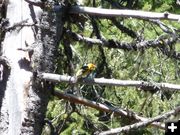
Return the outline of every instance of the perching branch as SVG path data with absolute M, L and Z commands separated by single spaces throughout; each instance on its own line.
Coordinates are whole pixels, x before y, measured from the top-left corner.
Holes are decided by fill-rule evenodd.
M 128 132 L 133 129 L 136 129 L 147 126 L 153 122 L 166 119 L 172 115 L 178 114 L 180 111 L 180 106 L 179 106 L 174 109 L 161 115 L 159 115 L 153 118 L 151 118 L 146 121 L 140 122 L 130 125 L 125 126 L 123 127 L 112 129 L 111 129 L 108 131 L 101 132 L 99 135 L 103 135 L 114 134 L 125 132 Z
M 87 79 L 81 80 L 76 80 L 76 77 L 71 76 L 61 75 L 49 73 L 41 73 L 40 75 L 39 73 L 39 78 L 42 79 L 49 81 L 56 82 L 62 82 L 71 83 L 69 84 L 77 83 L 89 85 L 97 85 L 95 84 L 101 85 L 116 86 L 133 87 L 142 88 L 143 86 L 143 89 L 147 88 L 149 90 L 153 90 L 151 91 L 157 90 L 161 90 L 159 89 L 166 90 L 180 90 L 180 85 L 173 84 L 167 83 L 161 83 L 149 82 L 141 81 L 125 80 L 111 79 L 99 78 L 95 78 L 92 80 Z
M 86 7 L 76 6 L 72 6 L 69 12 L 72 14 L 87 14 L 92 16 L 105 17 L 129 17 L 143 19 L 164 19 L 168 20 L 179 21 L 180 19 L 180 15 L 168 13 L 169 12 L 162 13 L 150 12 L 144 11 L 132 10 L 124 9 L 120 10 L 116 9 L 104 9 L 100 8 Z
M 106 105 L 93 101 L 88 100 L 81 97 L 78 97 L 74 95 L 70 94 L 65 94 L 59 91 L 55 90 L 54 93 L 54 95 L 61 99 L 64 99 L 77 104 L 81 104 L 86 106 L 94 108 L 101 111 L 112 113 L 116 114 L 114 115 L 129 117 L 127 118 L 133 119 L 137 121 L 147 121 L 148 119 L 137 115 L 137 114 L 131 111 L 127 111 L 122 109 L 111 106 Z M 159 122 L 155 122 L 151 124 L 152 126 L 157 127 L 163 129 L 165 128 L 163 124 L 162 126 Z

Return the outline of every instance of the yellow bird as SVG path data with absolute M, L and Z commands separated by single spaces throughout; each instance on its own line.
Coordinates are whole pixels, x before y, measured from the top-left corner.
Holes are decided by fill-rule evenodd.
M 83 66 L 82 66 L 80 70 L 77 71 L 76 75 L 77 79 L 81 78 L 85 78 L 89 76 L 96 68 L 96 65 L 95 65 L 91 63 L 88 64 Z

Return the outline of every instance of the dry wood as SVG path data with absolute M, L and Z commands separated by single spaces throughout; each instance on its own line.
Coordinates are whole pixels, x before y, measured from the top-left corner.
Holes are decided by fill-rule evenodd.
M 104 105 L 104 104 L 93 101 L 88 100 L 81 97 L 78 97 L 74 95 L 70 94 L 66 94 L 56 90 L 54 91 L 54 95 L 61 99 L 64 99 L 69 101 L 73 103 L 80 104 L 90 107 L 94 108 L 101 111 L 108 112 L 116 114 L 114 115 L 129 117 L 127 118 L 133 119 L 137 121 L 146 121 L 149 119 L 147 118 L 146 118 L 139 116 L 135 113 L 131 111 L 127 111 L 124 109 L 117 108 L 112 106 Z M 155 122 L 151 124 L 152 126 L 157 127 L 163 129 L 165 129 L 165 126 L 158 122 Z
M 151 87 L 153 91 L 154 90 L 160 90 L 158 89 L 167 90 L 180 90 L 180 85 L 167 83 L 163 83 L 149 82 L 143 81 L 125 80 L 112 79 L 100 78 L 94 78 L 92 81 L 91 79 L 79 80 L 77 81 L 75 77 L 71 76 L 63 75 L 54 74 L 50 73 L 42 73 L 38 76 L 42 79 L 55 82 L 61 82 L 74 83 L 79 83 L 89 85 L 93 85 L 97 84 L 100 85 L 117 86 L 134 87 L 140 88 L 143 87 Z
M 87 14 L 92 16 L 107 17 L 127 17 L 143 19 L 164 19 L 168 20 L 179 21 L 180 19 L 180 15 L 168 13 L 169 12 L 159 13 L 155 12 L 151 12 L 135 10 L 121 9 L 123 10 L 113 9 L 104 9 L 100 8 L 86 7 L 77 6 L 73 6 L 72 8 L 71 6 L 70 13 L 73 14 Z
M 129 125 L 122 127 L 108 130 L 108 131 L 101 132 L 99 135 L 106 135 L 119 133 L 126 132 L 126 133 L 133 129 L 136 129 L 147 126 L 153 122 L 166 119 L 172 115 L 178 114 L 180 111 L 180 106 L 179 106 L 174 109 L 163 114 L 157 116 L 153 118 L 151 118 L 146 121 L 135 123 L 131 125 Z

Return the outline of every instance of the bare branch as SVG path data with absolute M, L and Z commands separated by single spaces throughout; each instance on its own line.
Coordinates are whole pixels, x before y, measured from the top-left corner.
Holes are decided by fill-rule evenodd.
M 178 52 L 174 50 L 169 50 L 165 47 L 161 48 L 160 49 L 164 55 L 169 56 L 167 57 L 171 57 L 175 59 L 180 60 L 180 52 Z
M 164 90 L 180 90 L 180 85 L 173 84 L 167 83 L 162 83 L 148 82 L 142 81 L 124 80 L 111 79 L 99 78 L 94 78 L 94 80 L 85 79 L 83 80 L 77 80 L 76 77 L 71 76 L 61 75 L 49 73 L 42 73 L 38 76 L 42 79 L 55 82 L 60 82 L 73 83 L 77 83 L 89 85 L 93 85 L 97 84 L 100 85 L 117 86 L 131 87 L 135 87 L 139 88 L 143 87 L 144 89 L 147 88 L 152 91 L 161 89 Z M 151 89 L 148 88 L 150 87 Z
M 168 13 L 168 12 L 163 13 L 149 12 L 145 11 L 131 10 L 124 9 L 120 10 L 114 9 L 104 9 L 100 8 L 86 7 L 76 6 L 72 6 L 69 12 L 72 14 L 87 14 L 92 16 L 107 17 L 129 17 L 143 19 L 164 19 L 168 20 L 179 21 L 180 19 L 180 15 Z
M 164 43 L 167 45 L 175 43 L 178 39 L 177 37 L 164 37 L 160 36 L 160 37 L 154 40 L 143 41 L 139 42 L 133 42 L 129 43 L 125 42 L 119 42 L 112 39 L 107 40 L 103 39 L 102 40 L 100 39 L 96 39 L 85 37 L 69 30 L 66 30 L 67 35 L 69 36 L 76 41 L 81 41 L 86 43 L 86 45 L 90 45 L 94 44 L 97 45 L 101 45 L 105 47 L 112 48 L 116 48 L 131 51 L 129 50 L 133 50 L 136 51 L 140 49 L 144 49 L 153 47 L 156 48 L 154 47 L 159 47 L 164 46 L 163 42 Z
M 112 18 L 111 20 L 114 25 L 120 30 L 124 33 L 125 33 L 129 36 L 133 38 L 137 38 L 138 34 L 137 36 L 137 33 L 130 29 L 121 24 L 120 25 L 120 21 L 119 23 L 115 18 Z
M 100 110 L 106 112 L 114 113 L 115 115 L 129 117 L 127 118 L 134 119 L 137 121 L 147 121 L 148 119 L 137 115 L 137 114 L 133 112 L 128 110 L 129 111 L 126 111 L 122 109 L 111 106 L 109 106 L 93 101 L 88 100 L 81 97 L 78 97 L 74 95 L 70 94 L 65 94 L 59 91 L 55 90 L 54 93 L 54 95 L 61 99 L 64 99 L 77 104 L 81 104 L 86 106 L 94 108 L 98 110 Z M 157 127 L 163 129 L 165 128 L 163 124 L 162 126 L 159 122 L 155 122 L 151 124 L 152 126 Z
M 166 119 L 172 115 L 174 115 L 180 112 L 180 106 L 179 106 L 174 109 L 161 115 L 159 115 L 153 118 L 150 118 L 150 119 L 146 121 L 140 122 L 130 125 L 125 126 L 123 127 L 112 129 L 111 129 L 108 131 L 101 132 L 99 135 L 104 135 L 113 134 L 117 133 L 128 132 L 133 129 L 136 129 L 147 126 L 153 122 Z
M 12 25 L 13 26 L 3 28 L 2 30 L 5 32 L 9 32 L 15 30 L 17 30 L 18 31 L 24 27 L 28 27 L 35 26 L 37 25 L 34 23 L 28 23 L 28 19 L 21 21 Z
M 141 49 L 143 49 L 154 48 L 159 47 L 163 54 L 169 57 L 171 57 L 179 60 L 180 58 L 180 53 L 174 50 L 168 50 L 167 47 L 174 44 L 178 41 L 178 35 L 172 34 L 168 36 L 169 35 L 163 36 L 159 36 L 157 39 L 144 41 L 144 40 L 140 42 L 132 42 L 128 43 L 126 42 L 122 42 L 116 41 L 112 39 L 107 40 L 105 39 L 95 39 L 87 37 L 85 37 L 82 35 L 76 33 L 69 30 L 66 30 L 67 37 L 68 36 L 70 36 L 73 40 L 77 41 L 81 41 L 86 43 L 86 45 L 93 45 L 91 44 L 97 45 L 101 45 L 105 47 L 111 48 L 115 48 L 122 49 L 126 51 L 132 51 L 130 50 L 137 51 Z M 171 32 L 169 31 L 169 33 L 173 33 Z
M 159 26 L 165 33 L 174 34 L 175 34 L 176 29 L 175 28 L 171 28 L 159 20 L 151 20 L 153 19 L 149 20 L 151 22 Z
M 42 8 L 44 6 L 43 3 L 43 2 L 36 1 L 38 2 L 31 0 L 23 0 L 30 4 L 34 6 L 37 6 Z

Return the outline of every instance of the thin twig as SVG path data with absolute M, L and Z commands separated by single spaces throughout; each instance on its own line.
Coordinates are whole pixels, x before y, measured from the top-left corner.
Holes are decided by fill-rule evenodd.
M 159 26 L 165 33 L 174 34 L 175 34 L 176 29 L 175 28 L 171 28 L 159 20 L 155 20 L 151 19 L 149 21 Z

